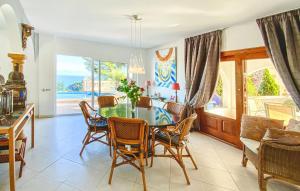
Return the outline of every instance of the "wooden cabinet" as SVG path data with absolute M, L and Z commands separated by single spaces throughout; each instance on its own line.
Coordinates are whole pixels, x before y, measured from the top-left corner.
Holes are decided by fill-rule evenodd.
M 204 133 L 212 135 L 218 138 L 230 143 L 238 146 L 239 144 L 239 135 L 237 129 L 236 120 L 234 119 L 229 118 L 212 114 L 210 113 L 205 112 L 201 112 L 200 115 L 200 131 L 204 132 Z

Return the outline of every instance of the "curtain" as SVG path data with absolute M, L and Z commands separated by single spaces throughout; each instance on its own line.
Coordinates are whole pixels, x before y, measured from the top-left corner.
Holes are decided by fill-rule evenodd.
M 287 12 L 263 18 L 257 19 L 257 23 L 259 27 L 268 53 L 275 67 L 282 79 L 285 86 L 298 107 L 300 109 L 300 18 L 300 9 Z
M 219 64 L 220 56 L 221 38 L 222 30 L 216 31 L 185 39 L 185 69 L 186 91 L 186 106 L 184 114 L 185 116 L 189 116 L 196 108 L 200 108 L 207 104 L 212 96 L 217 81 Z M 193 127 L 199 129 L 199 125 L 197 122 Z

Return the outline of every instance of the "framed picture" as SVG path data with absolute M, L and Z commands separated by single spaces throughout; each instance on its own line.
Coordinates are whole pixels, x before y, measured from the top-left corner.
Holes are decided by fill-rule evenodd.
M 177 52 L 176 47 L 171 47 L 173 48 L 169 48 L 155 51 L 155 84 L 160 87 L 164 87 L 169 88 L 172 84 L 176 82 L 177 74 Z

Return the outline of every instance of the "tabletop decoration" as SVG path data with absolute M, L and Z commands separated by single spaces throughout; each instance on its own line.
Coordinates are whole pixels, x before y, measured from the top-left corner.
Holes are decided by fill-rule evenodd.
M 117 91 L 125 93 L 128 99 L 130 99 L 131 103 L 132 111 L 133 113 L 135 110 L 136 105 L 143 93 L 144 92 L 144 88 L 138 87 L 140 86 L 136 85 L 136 82 L 132 80 L 128 81 L 127 79 L 124 79 L 120 81 L 120 85 L 117 87 Z

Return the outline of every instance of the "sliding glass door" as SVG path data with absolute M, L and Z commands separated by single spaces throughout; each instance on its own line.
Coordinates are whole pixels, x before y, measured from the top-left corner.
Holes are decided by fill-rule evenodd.
M 119 93 L 116 90 L 116 89 L 121 79 L 127 77 L 127 64 L 122 63 L 118 63 L 106 61 L 102 61 L 95 59 L 83 57 L 62 55 L 57 55 L 56 76 L 56 115 L 73 114 L 80 113 L 81 111 L 78 104 L 81 100 L 85 100 L 93 107 L 97 108 L 97 97 L 101 95 L 115 95 Z

